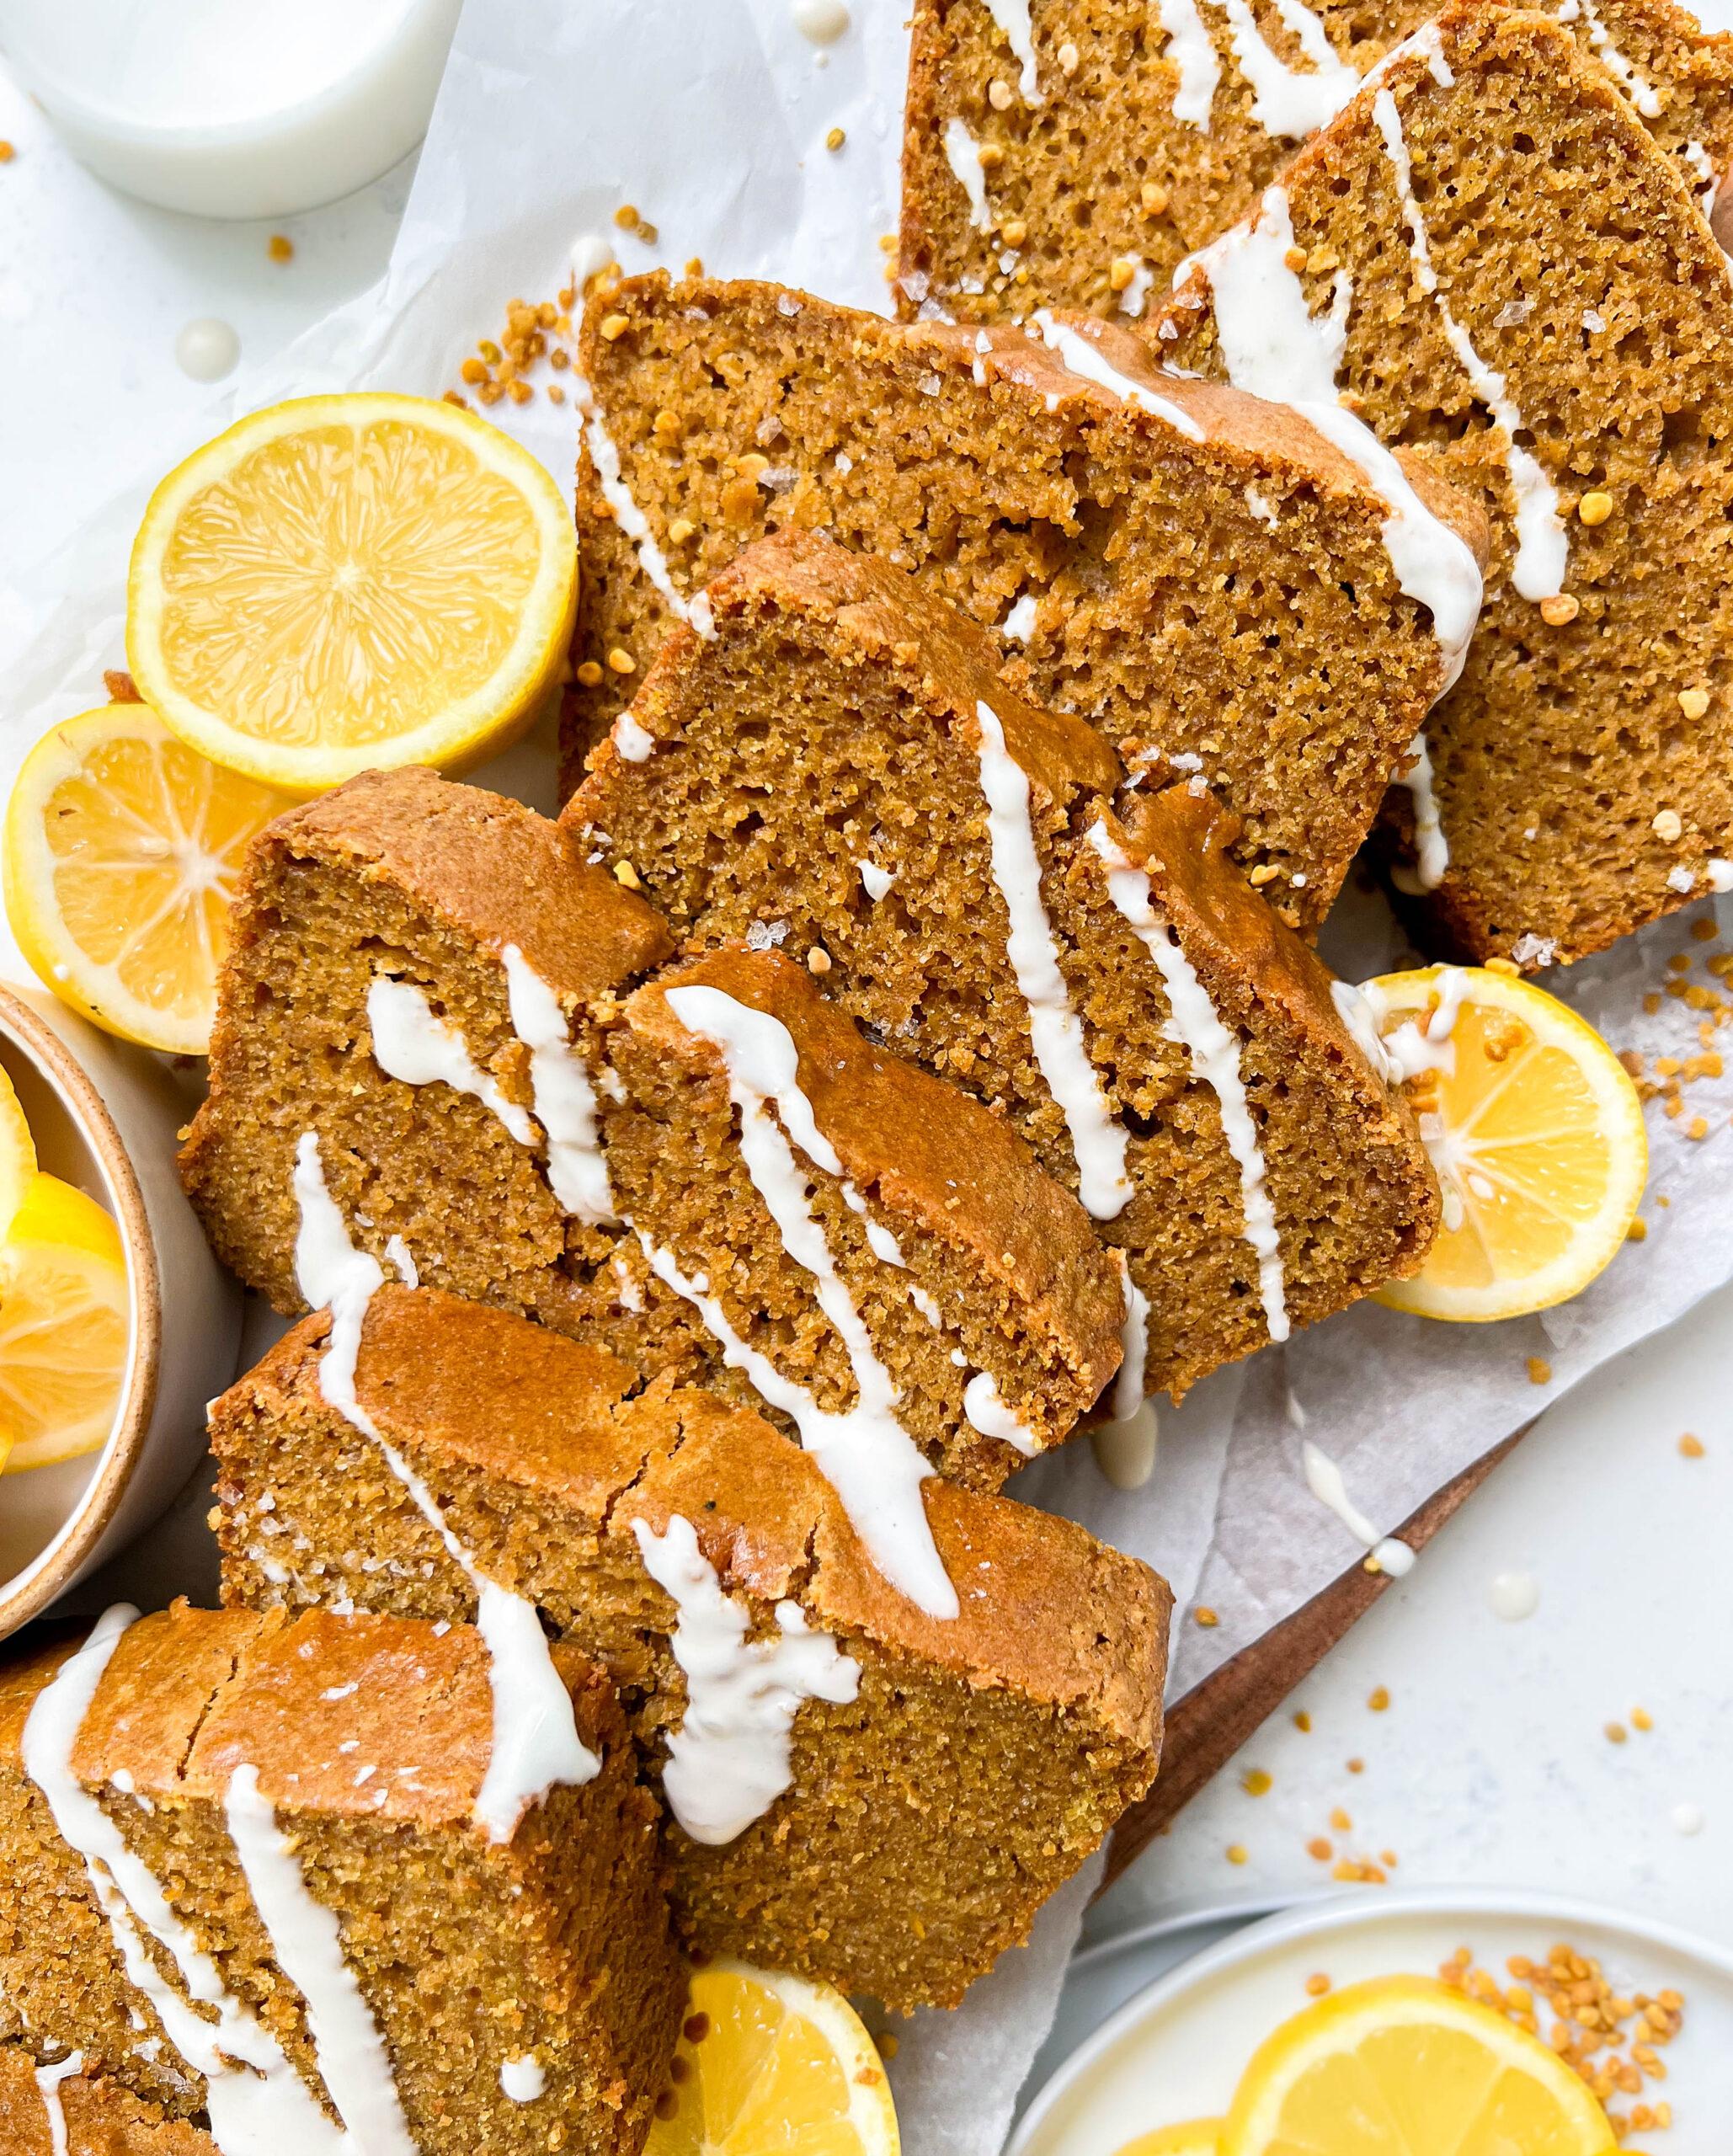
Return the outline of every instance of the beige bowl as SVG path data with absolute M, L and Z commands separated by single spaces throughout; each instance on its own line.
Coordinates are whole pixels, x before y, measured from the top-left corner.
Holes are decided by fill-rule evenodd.
M 117 1219 L 125 1254 L 131 1299 L 131 1337 L 116 1423 L 102 1449 L 82 1458 L 0 1478 L 0 1638 L 16 1630 L 151 1525 L 182 1489 L 205 1451 L 205 1406 L 236 1374 L 242 1305 L 238 1287 L 217 1266 L 179 1187 L 173 1164 L 176 1131 L 191 1104 L 157 1058 L 107 1036 L 40 990 L 0 985 L 0 1061 L 14 1083 L 35 1138 L 41 1165 L 95 1196 Z

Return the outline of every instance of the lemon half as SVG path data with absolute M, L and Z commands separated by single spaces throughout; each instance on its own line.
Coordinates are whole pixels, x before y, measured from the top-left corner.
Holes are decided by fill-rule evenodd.
M 216 762 L 270 786 L 310 796 L 365 769 L 419 762 L 461 770 L 504 744 L 529 722 L 563 669 L 577 598 L 576 536 L 570 506 L 541 462 L 488 421 L 449 403 L 397 394 L 360 393 L 289 401 L 245 419 L 189 457 L 156 488 L 134 546 L 129 583 L 128 663 L 140 693 L 179 737 Z
M 99 1449 L 112 1429 L 124 1379 L 130 1338 L 130 1295 L 122 1242 L 115 1221 L 93 1198 L 51 1175 L 36 1173 L 0 1247 L 0 1426 L 13 1439 L 5 1473 L 45 1465 Z

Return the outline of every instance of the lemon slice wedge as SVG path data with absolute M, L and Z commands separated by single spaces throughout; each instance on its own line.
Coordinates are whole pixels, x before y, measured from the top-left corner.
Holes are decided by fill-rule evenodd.
M 13 1085 L 4 1070 L 0 1068 L 0 1236 L 4 1234 L 18 1210 L 37 1171 L 37 1159 L 33 1136 Z
M 1525 980 L 1485 969 L 1432 968 L 1380 978 L 1364 990 L 1384 1037 L 1400 1038 L 1442 1065 L 1406 1081 L 1444 1196 L 1444 1224 L 1417 1276 L 1386 1285 L 1377 1299 L 1393 1309 L 1454 1321 L 1485 1322 L 1542 1310 L 1579 1294 L 1622 1248 L 1644 1187 L 1648 1155 L 1641 1106 L 1632 1081 L 1606 1042 L 1564 1003 Z
M 1224 2121 L 1216 2117 L 1181 2122 L 1137 2137 L 1117 2152 L 1116 2156 L 1216 2156 L 1220 2146 L 1219 2136 Z
M 829 1986 L 719 1960 L 695 1972 L 670 2086 L 659 2101 L 643 2156 L 767 2156 L 771 2149 L 808 2156 L 899 2156 L 899 2132 L 884 2069 L 871 2036 L 845 1999 Z
M 1222 2131 L 1221 2156 L 1605 2156 L 1617 2147 L 1607 2116 L 1583 2082 L 1545 2046 L 1501 2015 L 1431 1979 L 1394 1976 L 1348 1987 L 1294 2016 L 1264 2042 L 1246 2068 Z
M 92 1198 L 49 1174 L 36 1173 L 0 1247 L 0 1428 L 13 1438 L 5 1473 L 49 1465 L 99 1449 L 113 1426 L 125 1373 L 130 1335 L 130 1298 L 122 1242 L 115 1221 Z
M 303 796 L 328 789 L 365 768 L 422 762 L 460 770 L 505 744 L 531 720 L 563 669 L 577 598 L 576 536 L 569 504 L 540 462 L 499 430 L 455 405 L 402 395 L 368 393 L 298 399 L 249 416 L 189 456 L 156 488 L 134 546 L 129 583 L 128 663 L 141 694 L 179 736 L 218 764 Z
M 217 768 L 174 737 L 145 706 L 127 702 L 88 712 L 51 729 L 26 757 L 7 808 L 4 837 L 4 892 L 8 916 L 27 961 L 56 995 L 108 1030 L 142 1045 L 171 1052 L 204 1054 L 214 1011 L 217 972 L 228 943 L 228 907 L 249 840 L 291 803 L 289 796 Z

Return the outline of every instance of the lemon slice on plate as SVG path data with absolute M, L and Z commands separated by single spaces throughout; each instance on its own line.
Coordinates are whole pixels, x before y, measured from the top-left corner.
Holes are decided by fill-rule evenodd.
M 1441 1002 L 1455 1006 L 1439 1069 L 1426 1070 L 1406 1084 L 1445 1195 L 1444 1224 L 1417 1276 L 1386 1285 L 1377 1299 L 1396 1309 L 1438 1319 L 1476 1322 L 1508 1318 L 1554 1306 L 1586 1289 L 1622 1247 L 1644 1188 L 1648 1156 L 1641 1106 L 1630 1079 L 1606 1042 L 1561 1001 L 1522 979 L 1484 969 L 1432 968 L 1380 978 L 1366 990 L 1383 1036 L 1437 1038 Z
M 0 1069 L 0 1236 L 3 1235 L 18 1210 L 38 1169 L 33 1136 L 12 1081 L 3 1069 Z
M 291 803 L 288 796 L 218 768 L 178 740 L 144 705 L 126 702 L 92 710 L 53 728 L 26 757 L 7 808 L 4 837 L 4 893 L 8 916 L 25 958 L 56 995 L 111 1033 L 160 1050 L 202 1054 L 207 1047 L 219 967 L 227 948 L 228 908 L 248 841 Z
M 129 583 L 128 663 L 141 694 L 179 736 L 217 763 L 304 796 L 328 789 L 365 768 L 419 762 L 461 769 L 508 742 L 530 721 L 563 668 L 577 598 L 575 528 L 569 504 L 539 461 L 488 422 L 451 404 L 395 394 L 350 394 L 291 401 L 248 417 L 191 456 L 156 488 L 134 546 Z
M 36 1173 L 0 1247 L 0 1426 L 13 1440 L 4 1469 L 10 1473 L 75 1457 L 100 1448 L 112 1428 L 124 1377 L 130 1334 L 129 1287 L 120 1235 L 115 1220 L 92 1198 L 49 1174 Z
M 899 2156 L 898 2129 L 884 2068 L 871 2036 L 845 1999 L 829 1986 L 719 1960 L 695 1971 L 671 2084 L 659 2103 L 643 2156 L 767 2156 L 770 2150 L 800 2152 L 800 2156 Z
M 1173 2125 L 1134 2138 L 1117 2152 L 1117 2156 L 1217 2156 L 1221 2145 L 1219 2137 L 1224 2121 L 1219 2119 L 1200 2119 Z
M 1604 2156 L 1618 2145 L 1606 2115 L 1584 2083 L 1545 2046 L 1501 2015 L 1431 1979 L 1396 1976 L 1351 1986 L 1294 2016 L 1264 2042 L 1245 2070 L 1221 2133 L 1222 2156 Z

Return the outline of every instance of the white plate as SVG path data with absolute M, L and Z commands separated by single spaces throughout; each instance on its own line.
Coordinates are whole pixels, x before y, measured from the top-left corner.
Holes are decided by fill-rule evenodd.
M 1664 2054 L 1669 2077 L 1651 2093 L 1673 2105 L 1674 2125 L 1657 2143 L 1657 2156 L 1725 2156 L 1733 2110 L 1733 1951 L 1612 1909 L 1554 1897 L 1484 1888 L 1402 1890 L 1346 1897 L 1293 1908 L 1234 1932 L 1137 1993 L 1071 2054 L 1028 2106 L 1005 2156 L 1113 2156 L 1130 2137 L 1160 2125 L 1225 2111 L 1241 2068 L 1258 2042 L 1289 2015 L 1308 2004 L 1305 1978 L 1321 1971 L 1339 1985 L 1393 1972 L 1431 1973 L 1461 1945 L 1501 1976 L 1508 1956 L 1542 1956 L 1560 1940 L 1598 1959 L 1620 1991 L 1676 1988 L 1685 1997 L 1685 2028 Z

